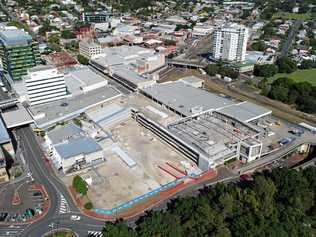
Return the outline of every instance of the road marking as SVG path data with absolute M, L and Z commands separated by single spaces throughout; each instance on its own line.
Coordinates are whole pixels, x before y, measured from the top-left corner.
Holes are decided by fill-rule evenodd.
M 100 231 L 88 231 L 88 237 L 102 237 L 103 235 L 104 234 Z
M 70 209 L 67 201 L 63 195 L 61 193 L 60 195 L 60 201 L 59 214 L 63 214 L 71 212 L 70 211 Z

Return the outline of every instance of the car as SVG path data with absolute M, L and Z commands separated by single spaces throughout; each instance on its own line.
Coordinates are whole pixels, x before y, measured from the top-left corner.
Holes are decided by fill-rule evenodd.
M 77 221 L 81 220 L 81 217 L 76 215 L 73 215 L 69 218 L 73 221 Z
M 68 103 L 66 102 L 64 102 L 59 105 L 63 107 L 69 106 L 68 105 Z

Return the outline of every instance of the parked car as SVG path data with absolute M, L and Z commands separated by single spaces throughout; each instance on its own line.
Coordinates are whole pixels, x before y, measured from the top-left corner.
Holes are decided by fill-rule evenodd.
M 81 217 L 76 215 L 72 215 L 70 219 L 73 221 L 77 221 L 81 220 Z

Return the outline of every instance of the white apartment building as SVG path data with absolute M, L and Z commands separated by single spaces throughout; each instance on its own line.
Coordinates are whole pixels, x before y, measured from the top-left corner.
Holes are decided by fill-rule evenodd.
M 228 61 L 241 62 L 245 61 L 246 50 L 248 38 L 248 29 L 244 26 L 236 24 L 228 24 L 230 25 L 225 25 L 216 29 L 213 34 L 213 38 L 212 53 L 214 58 L 217 59 L 227 60 Z
M 41 104 L 58 100 L 65 98 L 66 94 L 66 86 L 63 73 L 58 72 L 57 68 L 50 66 L 45 66 L 41 65 L 28 70 L 27 75 L 23 77 L 24 82 L 26 89 L 27 98 L 31 105 Z
M 102 52 L 102 50 L 101 45 L 91 41 L 80 41 L 79 44 L 79 53 L 89 59 L 93 58 L 93 57 L 101 54 Z

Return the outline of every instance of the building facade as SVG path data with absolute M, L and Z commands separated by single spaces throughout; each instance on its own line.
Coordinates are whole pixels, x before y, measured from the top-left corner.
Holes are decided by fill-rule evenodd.
M 95 56 L 100 55 L 102 53 L 102 49 L 100 44 L 93 42 L 84 41 L 80 41 L 79 44 L 79 53 L 89 59 L 90 59 Z
M 57 128 L 48 132 L 45 136 L 45 142 L 49 156 L 55 166 L 59 170 L 61 170 L 65 173 L 83 168 L 90 165 L 94 163 L 102 162 L 104 160 L 103 151 L 100 145 L 92 138 L 87 136 L 83 130 L 79 127 L 75 125 L 70 123 L 62 127 Z
M 6 182 L 10 180 L 9 179 L 6 171 L 6 160 L 3 152 L 1 146 L 0 149 L 0 183 Z
M 213 35 L 213 39 L 212 52 L 213 58 L 219 60 L 219 59 L 227 61 L 241 62 L 245 61 L 246 50 L 248 38 L 248 29 L 241 25 L 235 24 L 226 25 L 218 28 L 214 30 Z
M 108 22 L 110 15 L 108 12 L 104 11 L 97 11 L 95 12 L 86 12 L 82 13 L 82 19 L 84 22 L 91 23 L 99 23 Z
M 58 100 L 65 98 L 67 93 L 65 81 L 63 73 L 58 72 L 57 68 L 50 66 L 38 66 L 28 70 L 28 74 L 23 77 L 25 85 L 27 92 L 27 98 L 31 105 L 41 104 Z
M 0 66 L 2 66 L 5 72 L 9 73 L 13 80 L 21 80 L 22 76 L 26 74 L 28 69 L 40 64 L 40 55 L 38 45 L 38 43 L 32 40 L 32 37 L 22 30 L 0 30 L 0 53 L 1 61 Z

